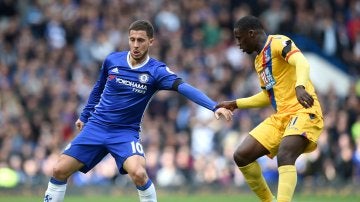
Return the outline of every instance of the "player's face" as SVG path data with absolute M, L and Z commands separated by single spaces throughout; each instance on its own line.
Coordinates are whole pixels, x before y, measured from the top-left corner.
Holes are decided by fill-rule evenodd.
M 240 49 L 249 54 L 253 53 L 255 51 L 254 40 L 255 39 L 254 35 L 254 31 L 252 30 L 247 31 L 243 31 L 239 29 L 234 29 L 234 35 L 236 40 L 237 46 L 239 46 Z
M 147 36 L 146 31 L 140 30 L 130 30 L 129 35 L 129 40 L 130 54 L 133 60 L 134 59 L 136 62 L 140 63 L 144 61 L 146 59 L 149 48 L 152 44 L 154 39 Z

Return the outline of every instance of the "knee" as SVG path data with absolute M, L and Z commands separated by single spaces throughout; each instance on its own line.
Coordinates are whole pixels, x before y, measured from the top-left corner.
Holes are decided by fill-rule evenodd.
M 53 171 L 53 177 L 58 180 L 65 181 L 67 180 L 70 175 L 70 174 L 66 172 L 66 169 L 65 169 L 61 166 L 58 164 L 54 166 Z
M 237 166 L 241 167 L 245 166 L 250 163 L 251 163 L 251 159 L 250 161 L 247 157 L 248 155 L 246 154 L 247 152 L 239 148 L 234 152 L 233 157 L 234 160 L 237 165 Z
M 144 167 L 140 167 L 138 168 L 137 168 L 133 170 L 128 171 L 128 173 L 132 180 L 136 186 L 140 186 L 144 185 L 147 181 L 148 177 L 146 171 Z
M 297 159 L 299 155 L 293 153 L 289 151 L 282 151 L 284 150 L 280 151 L 279 152 L 277 155 L 277 160 L 278 166 L 289 165 L 294 165 L 296 160 Z

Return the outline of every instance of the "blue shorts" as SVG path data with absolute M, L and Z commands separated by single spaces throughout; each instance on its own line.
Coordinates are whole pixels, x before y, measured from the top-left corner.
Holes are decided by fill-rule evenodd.
M 84 165 L 80 170 L 81 172 L 86 173 L 94 167 L 109 153 L 114 157 L 118 168 L 121 174 L 127 174 L 123 167 L 124 161 L 129 157 L 133 155 L 137 155 L 144 156 L 143 148 L 139 141 L 139 132 L 135 130 L 131 129 L 110 129 L 95 123 L 87 123 L 82 130 L 66 147 L 63 153 L 69 156 L 73 157 L 83 163 Z

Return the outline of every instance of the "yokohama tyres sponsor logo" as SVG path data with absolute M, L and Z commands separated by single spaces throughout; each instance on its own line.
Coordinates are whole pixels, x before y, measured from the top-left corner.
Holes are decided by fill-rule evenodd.
M 138 83 L 131 81 L 120 78 L 116 78 L 116 82 L 120 84 L 121 84 L 132 87 L 134 88 L 143 90 L 147 90 L 147 85 L 139 83 Z

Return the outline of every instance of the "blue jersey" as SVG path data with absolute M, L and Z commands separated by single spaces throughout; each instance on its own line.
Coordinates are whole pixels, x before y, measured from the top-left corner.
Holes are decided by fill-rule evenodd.
M 178 81 L 180 78 L 175 74 L 163 63 L 155 59 L 150 57 L 140 65 L 132 67 L 129 60 L 130 54 L 128 51 L 111 53 L 104 61 L 102 66 L 100 75 L 89 97 L 88 102 L 79 119 L 85 123 L 89 121 L 113 128 L 131 128 L 139 131 L 142 117 L 147 106 L 153 95 L 159 90 L 176 90 L 193 101 L 211 110 L 214 110 L 216 103 L 209 98 L 200 91 L 187 84 L 180 84 L 178 88 L 174 89 L 174 82 Z
M 145 110 L 153 95 L 159 90 L 175 90 L 194 102 L 211 110 L 215 110 L 216 103 L 199 90 L 184 82 L 175 74 L 163 63 L 149 57 L 140 66 L 132 67 L 129 60 L 129 51 L 112 53 L 104 60 L 99 77 L 89 97 L 88 102 L 80 116 L 80 120 L 87 123 L 81 131 L 65 149 L 64 154 L 71 156 L 84 164 L 80 171 L 85 173 L 91 169 L 105 156 L 109 153 L 115 158 L 118 167 L 121 174 L 128 173 L 122 167 L 125 161 L 129 156 L 136 155 L 145 156 L 139 138 L 140 123 Z

